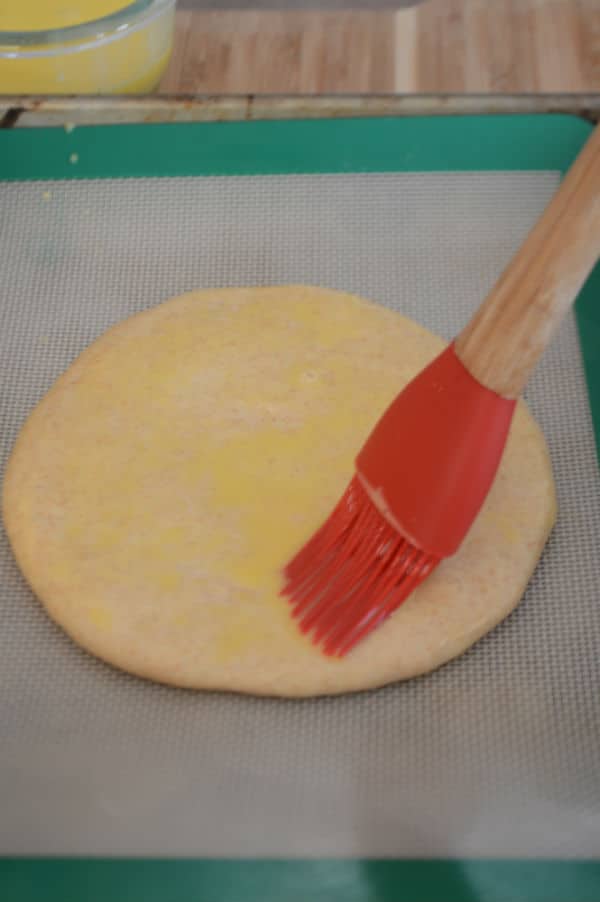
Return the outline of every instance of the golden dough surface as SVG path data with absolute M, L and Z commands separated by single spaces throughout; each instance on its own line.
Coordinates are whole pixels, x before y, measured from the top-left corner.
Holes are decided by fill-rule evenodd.
M 56 383 L 27 420 L 13 451 L 4 485 L 4 518 L 10 540 L 23 573 L 53 619 L 88 651 L 131 673 L 179 686 L 290 696 L 314 695 L 364 689 L 425 673 L 456 657 L 503 619 L 518 604 L 555 519 L 554 485 L 543 435 L 523 403 L 518 407 L 501 467 L 489 497 L 459 552 L 440 566 L 388 621 L 343 660 L 327 658 L 299 633 L 280 594 L 282 567 L 330 512 L 352 476 L 354 456 L 385 407 L 412 376 L 443 348 L 443 342 L 419 325 L 387 309 L 347 294 L 309 286 L 206 290 L 183 295 L 116 325 L 91 345 Z

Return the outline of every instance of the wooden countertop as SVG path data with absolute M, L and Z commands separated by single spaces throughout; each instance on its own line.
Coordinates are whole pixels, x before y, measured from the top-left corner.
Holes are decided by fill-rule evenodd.
M 177 13 L 175 46 L 172 61 L 160 88 L 161 92 L 222 93 L 464 92 L 525 93 L 600 91 L 600 0 L 430 0 L 420 6 L 396 11 L 296 12 L 255 11 L 217 12 L 181 10 Z

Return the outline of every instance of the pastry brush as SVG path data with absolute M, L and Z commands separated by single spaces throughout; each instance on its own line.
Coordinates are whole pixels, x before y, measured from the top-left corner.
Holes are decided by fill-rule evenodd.
M 394 612 L 440 562 L 457 551 L 489 492 L 502 456 L 517 399 L 535 365 L 600 254 L 600 127 L 596 128 L 552 200 L 480 308 L 455 341 L 407 385 L 382 416 L 356 458 L 356 472 L 330 517 L 285 567 L 282 594 L 287 597 L 298 625 L 328 655 L 343 656 Z

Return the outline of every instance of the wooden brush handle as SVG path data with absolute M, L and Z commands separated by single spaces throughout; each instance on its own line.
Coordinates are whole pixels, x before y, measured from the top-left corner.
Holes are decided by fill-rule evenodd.
M 456 352 L 466 367 L 483 385 L 508 398 L 516 398 L 524 387 L 532 370 L 600 255 L 600 126 L 598 126 L 571 168 L 545 211 L 480 308 L 456 340 Z

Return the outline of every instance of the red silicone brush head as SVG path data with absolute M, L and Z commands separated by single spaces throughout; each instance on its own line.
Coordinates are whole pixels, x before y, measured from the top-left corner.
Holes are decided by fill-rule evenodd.
M 462 364 L 451 345 L 399 394 L 376 426 L 355 461 L 358 473 L 325 523 L 286 567 L 283 594 L 287 596 L 299 625 L 328 654 L 342 656 L 391 614 L 444 557 L 456 551 L 476 516 L 492 484 L 506 440 L 515 404 L 481 385 Z
M 410 544 L 379 512 L 370 499 L 359 478 L 354 477 L 330 517 L 285 569 L 287 584 L 283 591 L 288 597 L 300 629 L 311 636 L 326 654 L 342 656 L 385 619 L 402 602 L 436 565 L 438 559 Z

